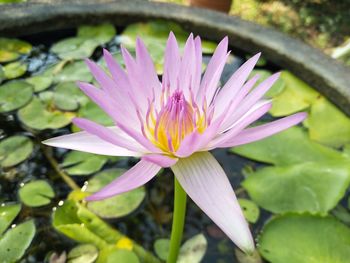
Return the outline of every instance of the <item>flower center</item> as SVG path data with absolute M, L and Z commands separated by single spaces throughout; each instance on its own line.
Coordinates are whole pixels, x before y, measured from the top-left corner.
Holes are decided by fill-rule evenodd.
M 207 123 L 205 111 L 200 111 L 194 103 L 189 103 L 186 99 L 182 91 L 176 90 L 167 100 L 165 104 L 162 105 L 159 112 L 153 110 L 153 105 L 150 105 L 147 116 L 146 131 L 146 135 L 152 142 L 155 145 L 166 153 L 171 154 L 177 150 L 185 136 L 196 130 L 200 133 L 204 131 L 207 126 Z

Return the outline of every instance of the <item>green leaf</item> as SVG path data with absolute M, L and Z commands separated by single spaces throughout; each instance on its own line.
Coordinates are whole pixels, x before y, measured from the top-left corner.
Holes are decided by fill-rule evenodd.
M 99 46 L 99 42 L 94 40 L 95 39 L 89 39 L 76 37 L 72 37 L 70 38 L 64 39 L 54 44 L 51 48 L 51 52 L 52 52 L 58 55 L 61 59 L 68 60 L 74 60 L 88 58 L 92 55 L 95 49 Z
M 33 89 L 31 85 L 23 81 L 19 80 L 13 80 L 15 81 L 7 82 L 7 83 L 0 86 L 0 112 L 7 112 L 15 110 L 20 108 L 27 104 L 31 99 L 33 93 Z
M 55 106 L 61 110 L 72 111 L 76 110 L 81 105 L 85 105 L 89 100 L 89 99 L 77 86 L 74 82 L 64 82 L 59 84 L 55 87 L 54 100 Z
M 21 205 L 19 204 L 5 204 L 1 206 L 0 207 L 0 235 L 2 235 L 5 230 L 10 226 L 12 222 L 16 217 L 19 213 L 21 209 Z
M 311 139 L 319 142 L 326 145 L 335 147 L 339 147 L 347 143 L 350 143 L 350 118 L 349 118 L 325 98 L 321 97 L 315 101 L 311 107 L 310 115 L 307 121 L 307 126 L 309 130 L 309 135 Z
M 271 115 L 276 117 L 289 115 L 293 113 L 307 109 L 320 95 L 311 87 L 288 71 L 281 71 L 281 78 L 285 83 L 285 87 L 282 92 L 275 96 L 273 101 L 273 105 L 270 111 Z
M 39 92 L 45 90 L 51 86 L 53 79 L 52 75 L 36 75 L 25 79 L 25 81 L 33 86 L 35 92 Z
M 94 263 L 98 256 L 98 250 L 94 245 L 88 244 L 82 244 L 84 245 L 79 245 L 73 248 L 68 254 L 68 263 Z
M 270 221 L 264 228 L 258 242 L 259 244 L 258 248 L 263 257 L 268 261 L 274 263 L 344 263 L 349 261 L 350 255 L 350 229 L 332 217 L 321 217 L 306 215 L 289 215 L 276 218 Z
M 27 42 L 16 39 L 4 38 L 0 38 L 0 62 L 7 62 L 12 61 L 18 59 L 21 55 L 30 53 L 32 46 Z
M 52 188 L 46 181 L 42 180 L 36 180 L 25 184 L 18 191 L 21 202 L 27 206 L 32 207 L 38 207 L 46 205 L 50 203 L 52 198 L 56 195 L 55 194 Z
M 168 239 L 163 238 L 161 239 L 157 239 L 154 244 L 154 250 L 157 256 L 161 259 L 165 261 L 166 261 L 168 256 L 170 245 L 170 240 Z
M 114 262 L 123 263 L 139 263 L 140 261 L 135 253 L 131 251 L 122 249 L 117 249 L 108 254 L 108 256 L 106 262 L 107 263 L 116 263 Z
M 76 81 L 91 82 L 93 78 L 87 66 L 84 61 L 76 61 L 68 63 L 61 69 L 60 68 L 60 67 L 53 69 L 54 77 L 54 81 L 55 83 L 62 82 L 70 82 L 70 81 L 74 82 Z
M 61 165 L 69 175 L 89 175 L 94 173 L 100 170 L 108 160 L 107 156 L 98 155 L 76 151 L 71 151 L 66 155 L 62 164 Z
M 264 168 L 250 175 L 242 184 L 244 188 L 248 191 L 250 197 L 260 206 L 265 209 L 274 213 L 299 212 L 299 213 L 306 212 L 315 213 L 324 215 L 335 206 L 344 195 L 350 183 L 350 165 L 346 162 L 324 162 L 304 163 L 295 165 L 280 167 L 270 167 Z
M 0 64 L 0 83 L 4 80 L 6 79 L 4 71 L 3 72 L 3 68 Z
M 145 23 L 137 23 L 129 25 L 122 33 L 120 38 L 121 44 L 127 48 L 131 51 L 135 50 L 137 36 L 140 37 L 145 44 L 155 64 L 156 69 L 158 74 L 162 74 L 164 59 L 164 53 L 170 30 L 174 33 L 177 39 L 180 49 L 183 49 L 186 41 L 189 35 L 189 33 L 185 31 L 177 24 L 172 22 L 159 20 Z M 202 41 L 202 45 L 203 53 L 213 53 L 216 47 L 215 43 L 206 41 Z
M 94 212 L 98 215 L 104 218 L 116 218 L 121 217 L 127 215 L 137 209 L 145 197 L 145 187 L 140 187 L 133 190 L 110 198 L 103 200 L 99 201 L 89 202 L 87 206 L 90 210 Z M 127 170 L 121 169 L 109 169 L 101 172 L 96 175 L 88 181 L 88 185 L 86 191 L 91 193 L 96 192 L 123 174 Z
M 331 160 L 349 160 L 339 152 L 310 140 L 306 131 L 300 127 L 292 127 L 287 130 L 262 140 L 230 149 L 230 151 L 250 159 L 262 162 L 280 165 L 294 164 L 306 162 L 323 162 Z
M 285 86 L 285 81 L 280 77 L 269 90 L 264 96 L 268 98 L 274 97 L 281 93 L 283 90 Z M 254 76 L 257 74 L 260 76 L 256 84 L 256 86 L 258 85 L 272 75 L 270 71 L 258 69 L 257 70 L 253 70 L 250 75 L 250 77 Z
M 349 226 L 350 224 L 350 213 L 346 208 L 341 205 L 337 205 L 331 212 L 332 212 L 332 215 L 340 221 Z
M 238 201 L 242 209 L 244 216 L 248 222 L 252 223 L 256 223 L 259 218 L 260 214 L 260 211 L 258 207 L 255 203 L 250 200 L 241 198 L 239 198 Z
M 91 39 L 93 39 L 98 42 L 99 46 L 108 42 L 116 35 L 116 31 L 113 25 L 109 24 L 105 23 L 107 24 L 103 24 L 95 26 L 90 26 L 86 25 L 78 27 L 78 32 L 77 36 L 80 38 Z
M 7 64 L 4 66 L 3 67 L 3 71 L 6 79 L 13 79 L 21 76 L 25 74 L 27 70 L 27 64 L 22 62 L 14 62 Z
M 14 166 L 29 158 L 33 150 L 33 144 L 31 140 L 27 137 L 18 135 L 14 136 L 12 136 L 5 139 L 0 142 L 0 167 L 6 168 L 9 167 Z
M 37 97 L 33 97 L 32 101 L 29 104 L 18 111 L 18 116 L 21 122 L 22 122 L 28 127 L 36 130 L 55 129 L 61 128 L 67 126 L 71 121 L 75 114 L 70 112 L 64 112 L 53 109 L 48 101 L 44 102 Z
M 0 239 L 0 257 L 3 261 L 2 262 L 6 263 L 17 262 L 24 254 L 27 249 L 31 243 L 36 231 L 33 219 L 28 221 L 8 230 Z
M 204 235 L 202 234 L 197 234 L 188 240 L 181 246 L 179 256 L 177 262 L 178 263 L 185 263 L 189 262 L 194 263 L 200 263 L 203 258 L 207 249 L 207 241 Z

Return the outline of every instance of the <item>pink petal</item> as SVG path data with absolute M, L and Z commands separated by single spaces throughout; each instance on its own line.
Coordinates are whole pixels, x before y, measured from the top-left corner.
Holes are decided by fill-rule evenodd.
M 132 151 L 141 152 L 146 152 L 148 151 L 133 139 L 125 134 L 124 132 L 120 131 L 117 133 L 114 131 L 119 128 L 112 129 L 108 128 L 87 119 L 81 118 L 73 118 L 73 122 L 75 125 L 89 133 L 94 135 L 105 141 L 120 147 L 122 147 Z
M 169 157 L 161 154 L 147 154 L 142 157 L 142 159 L 153 163 L 165 168 L 174 165 L 178 160 L 178 158 Z
M 250 74 L 259 58 L 261 53 L 258 53 L 242 65 L 231 77 L 220 91 L 217 96 L 214 102 L 215 104 L 215 116 L 221 115 L 225 110 L 227 106 L 230 102 L 232 98 L 236 95 Z
M 220 78 L 228 56 L 227 52 L 228 46 L 228 37 L 225 37 L 219 44 L 216 49 L 208 65 L 204 75 L 201 82 L 199 91 L 197 95 L 197 101 L 201 107 L 202 98 L 205 96 L 210 103 L 212 99 L 217 90 Z
M 195 43 L 195 55 L 196 63 L 195 61 L 196 69 L 193 81 L 193 94 L 197 94 L 200 87 L 201 76 L 202 72 L 202 49 L 201 40 L 199 36 L 197 36 L 194 41 Z
M 129 87 L 130 87 L 130 83 L 128 79 L 128 77 L 124 70 L 121 67 L 116 61 L 113 57 L 112 54 L 105 49 L 103 49 L 104 57 L 104 59 L 111 74 L 113 78 L 117 85 L 118 86 L 123 88 L 120 90 L 123 90 Z
M 186 42 L 183 55 L 181 61 L 180 69 L 179 74 L 177 77 L 177 87 L 182 90 L 185 95 L 186 99 L 188 99 L 189 101 L 190 95 L 190 89 L 193 89 L 195 77 L 196 69 L 195 46 L 192 32 Z
M 245 144 L 260 140 L 287 129 L 303 121 L 307 117 L 307 113 L 301 112 L 302 113 L 297 113 L 272 122 L 255 127 L 249 128 L 244 130 L 239 133 L 233 138 L 228 141 L 221 146 L 224 147 L 231 147 Z
M 233 190 L 225 173 L 219 164 L 209 152 L 201 152 L 184 159 L 180 159 L 172 168 L 173 172 L 183 188 L 190 197 L 221 229 L 239 248 L 246 252 L 252 252 L 254 249 L 254 242 L 247 223 L 244 217 Z
M 262 102 L 258 103 L 243 116 L 226 132 L 220 135 L 216 138 L 211 141 L 207 149 L 212 149 L 217 147 L 221 147 L 225 142 L 233 138 L 240 132 L 245 128 L 268 112 L 272 105 L 273 104 L 269 101 L 260 101 Z
M 167 88 L 169 87 L 171 92 L 172 92 L 176 89 L 177 85 L 177 79 L 179 71 L 180 65 L 180 60 L 181 62 L 180 55 L 178 45 L 175 37 L 173 33 L 174 32 L 170 32 L 168 40 L 166 46 L 164 60 L 164 73 L 162 79 L 163 84 L 163 88 Z
M 96 201 L 104 199 L 120 194 L 124 193 L 139 187 L 143 185 L 149 181 L 158 173 L 161 168 L 160 166 L 144 160 L 141 160 L 134 166 L 129 170 L 106 186 L 99 191 L 86 198 L 87 201 Z
M 228 127 L 230 126 L 235 122 L 244 114 L 255 104 L 260 100 L 263 96 L 272 86 L 277 80 L 279 78 L 280 74 L 281 73 L 276 73 L 271 76 L 258 85 L 258 86 L 243 99 L 240 104 L 237 108 L 226 121 Z M 227 127 L 222 127 L 226 130 Z
M 142 153 L 137 152 L 128 150 L 105 141 L 96 136 L 84 131 L 81 132 L 65 135 L 53 138 L 43 141 L 42 143 L 50 146 L 68 149 L 75 150 L 97 154 L 103 155 L 116 156 L 142 156 Z

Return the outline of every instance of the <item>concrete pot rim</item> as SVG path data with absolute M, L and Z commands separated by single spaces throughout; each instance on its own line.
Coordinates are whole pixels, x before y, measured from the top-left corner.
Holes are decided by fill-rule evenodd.
M 231 46 L 252 54 L 261 51 L 266 58 L 277 65 L 289 70 L 319 91 L 350 116 L 350 69 L 324 54 L 320 51 L 275 30 L 245 21 L 233 16 L 229 16 L 218 12 L 197 8 L 190 8 L 171 4 L 151 2 L 140 0 L 62 0 L 44 0 L 19 4 L 3 5 L 0 10 L 0 36 L 18 36 L 67 28 L 72 28 L 84 23 L 91 24 L 105 22 L 110 22 L 116 25 L 124 26 L 131 23 L 156 19 L 164 19 L 176 22 L 188 30 L 209 40 L 218 41 L 227 35 Z

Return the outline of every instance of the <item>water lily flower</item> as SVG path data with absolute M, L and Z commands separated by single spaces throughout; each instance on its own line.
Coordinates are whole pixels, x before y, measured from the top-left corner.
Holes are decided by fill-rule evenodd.
M 305 119 L 306 113 L 299 113 L 258 126 L 249 126 L 268 112 L 273 102 L 262 97 L 280 76 L 278 72 L 257 85 L 258 75 L 248 79 L 261 53 L 252 57 L 239 68 L 221 88 L 219 81 L 229 54 L 227 36 L 219 43 L 202 77 L 202 51 L 200 38 L 189 35 L 181 56 L 175 36 L 171 32 L 166 45 L 164 64 L 164 73 L 160 82 L 151 58 L 140 38 L 136 42 L 136 59 L 126 49 L 121 48 L 126 70 L 123 70 L 108 51 L 104 50 L 104 58 L 109 70 L 108 74 L 92 61 L 86 60 L 87 64 L 98 83 L 98 87 L 82 82 L 77 83 L 81 90 L 106 112 L 114 120 L 115 126 L 105 127 L 87 119 L 75 118 L 72 122 L 84 131 L 45 140 L 45 144 L 52 146 L 111 156 L 131 156 L 140 157 L 140 161 L 128 171 L 98 192 L 88 197 L 88 201 L 100 200 L 129 191 L 143 185 L 149 181 L 164 167 L 171 167 L 177 180 L 189 196 L 222 230 L 238 247 L 247 252 L 254 250 L 254 241 L 228 178 L 218 162 L 209 151 L 216 148 L 233 147 L 259 140 L 279 132 L 299 123 Z

